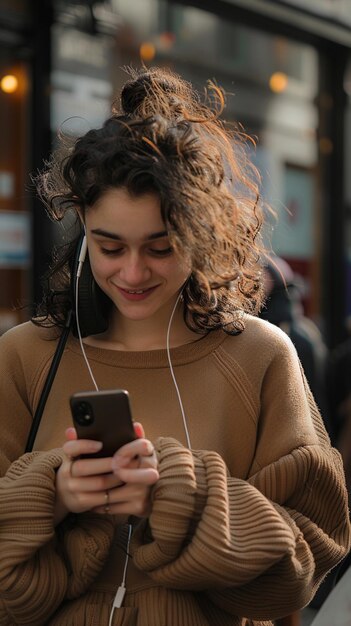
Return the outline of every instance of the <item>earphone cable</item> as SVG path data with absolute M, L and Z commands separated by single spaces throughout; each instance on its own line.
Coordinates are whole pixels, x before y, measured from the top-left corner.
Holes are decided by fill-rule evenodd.
M 171 326 L 175 312 L 182 294 L 182 289 L 178 296 L 175 304 L 172 311 L 168 325 L 167 331 L 166 346 L 168 361 L 171 374 L 172 378 L 176 391 L 181 412 L 182 416 L 183 422 L 187 443 L 188 448 L 191 449 L 191 445 L 189 433 L 187 425 L 186 417 L 183 405 L 179 388 L 175 376 L 171 359 L 170 348 L 170 334 Z
M 77 331 L 79 341 L 83 357 L 87 367 L 90 376 L 93 383 L 97 392 L 99 388 L 97 384 L 90 365 L 86 354 L 81 334 L 79 319 L 78 295 L 79 287 L 79 282 L 80 274 L 81 273 L 77 272 L 76 277 L 75 303 L 75 312 Z
M 128 526 L 128 534 L 126 552 L 127 556 L 126 557 L 123 574 L 122 581 L 120 585 L 117 590 L 112 606 L 109 619 L 109 626 L 111 626 L 114 612 L 116 608 L 121 608 L 126 591 L 126 580 L 127 570 L 129 558 L 129 550 L 132 532 L 132 526 L 130 523 Z

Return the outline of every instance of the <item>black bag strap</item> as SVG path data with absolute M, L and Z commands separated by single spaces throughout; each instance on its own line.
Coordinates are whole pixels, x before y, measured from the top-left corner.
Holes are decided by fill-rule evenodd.
M 25 450 L 26 453 L 32 451 L 43 413 L 56 373 L 72 326 L 73 320 L 73 312 L 70 311 L 66 319 L 65 326 L 62 332 L 51 363 L 40 397 L 28 437 Z

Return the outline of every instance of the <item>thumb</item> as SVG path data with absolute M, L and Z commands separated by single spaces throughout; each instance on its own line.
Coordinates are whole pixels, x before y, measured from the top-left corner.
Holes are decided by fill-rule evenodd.
M 76 440 L 78 439 L 77 435 L 76 430 L 74 427 L 70 427 L 66 429 L 65 432 L 66 441 L 71 441 Z

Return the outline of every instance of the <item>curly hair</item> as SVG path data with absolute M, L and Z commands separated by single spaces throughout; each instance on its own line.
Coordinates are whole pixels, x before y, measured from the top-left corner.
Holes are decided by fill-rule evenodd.
M 113 103 L 112 114 L 101 128 L 89 131 L 70 146 L 65 141 L 53 155 L 45 170 L 36 180 L 38 191 L 52 219 L 60 221 L 71 208 L 84 214 L 110 188 L 125 188 L 132 196 L 152 192 L 160 196 L 162 217 L 175 253 L 190 256 L 192 270 L 183 292 L 185 323 L 196 332 L 201 333 L 220 328 L 233 335 L 244 328 L 242 312 L 257 314 L 263 299 L 260 261 L 263 251 L 260 233 L 263 211 L 259 199 L 260 176 L 247 155 L 247 142 L 251 139 L 234 126 L 231 130 L 219 119 L 225 105 L 223 90 L 210 82 L 203 102 L 188 82 L 169 70 L 156 68 L 129 71 L 131 76 L 122 89 L 119 100 Z M 70 262 L 75 246 L 75 240 L 61 250 L 47 276 L 44 300 L 38 311 L 37 323 L 63 325 L 66 313 L 70 306 Z

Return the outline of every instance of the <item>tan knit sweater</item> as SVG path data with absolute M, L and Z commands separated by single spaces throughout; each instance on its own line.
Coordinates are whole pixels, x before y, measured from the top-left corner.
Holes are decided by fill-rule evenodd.
M 113 626 L 233 626 L 264 625 L 307 604 L 323 576 L 345 555 L 350 546 L 350 528 L 343 472 L 339 454 L 332 449 L 303 376 L 292 343 L 280 330 L 266 322 L 248 316 L 244 333 L 231 338 L 219 330 L 191 344 L 171 350 L 172 362 L 182 398 L 191 440 L 191 451 L 187 449 L 182 418 L 165 351 L 123 352 L 87 347 L 88 358 L 100 388 L 128 388 L 134 416 L 143 423 L 147 436 L 156 443 L 161 477 L 153 489 L 153 510 L 148 520 L 135 520 L 127 578 L 127 591 L 122 608 L 114 612 Z M 122 577 L 125 555 L 125 529 L 113 516 L 93 514 L 70 515 L 54 529 L 55 472 L 61 463 L 64 429 L 71 423 L 68 399 L 72 392 L 93 388 L 77 341 L 70 337 L 48 401 L 33 453 L 23 455 L 27 434 L 56 343 L 51 332 L 26 323 L 10 331 L 0 339 L 0 395 L 1 417 L 0 476 L 0 626 L 24 625 L 29 626 L 107 626 L 113 597 Z

